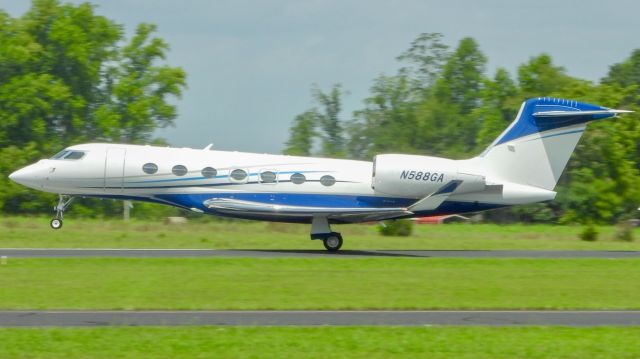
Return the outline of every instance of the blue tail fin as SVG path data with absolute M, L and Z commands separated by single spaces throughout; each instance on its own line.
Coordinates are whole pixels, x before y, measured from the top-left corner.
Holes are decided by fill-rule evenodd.
M 587 123 L 593 121 L 613 117 L 630 111 L 614 110 L 599 106 L 569 100 L 553 98 L 535 98 L 527 100 L 523 103 L 516 118 L 511 124 L 480 156 L 481 160 L 488 171 L 487 175 L 510 182 L 529 185 L 550 190 L 554 188 L 583 132 Z

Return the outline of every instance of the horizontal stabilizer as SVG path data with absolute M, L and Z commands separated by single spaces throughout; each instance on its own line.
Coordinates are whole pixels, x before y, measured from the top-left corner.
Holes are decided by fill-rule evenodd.
M 339 219 L 345 221 L 373 221 L 404 216 L 414 214 L 405 208 L 396 208 L 354 207 L 349 207 L 345 208 L 339 207 L 297 206 L 250 201 L 224 198 L 213 198 L 202 202 L 207 208 L 225 213 L 236 213 L 241 212 L 247 214 L 275 216 L 284 216 L 311 217 L 315 215 L 323 215 L 330 219 Z
M 632 113 L 634 111 L 625 110 L 607 109 L 605 110 L 579 111 L 541 111 L 533 113 L 533 117 L 568 117 L 585 116 L 583 117 L 592 116 L 599 116 L 603 115 L 608 117 L 613 115 L 614 116 L 618 114 L 628 113 Z

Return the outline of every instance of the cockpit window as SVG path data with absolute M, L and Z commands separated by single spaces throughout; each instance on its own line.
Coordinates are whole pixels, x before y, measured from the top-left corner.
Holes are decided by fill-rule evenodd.
M 58 160 L 64 159 L 65 160 L 78 160 L 84 157 L 86 153 L 84 151 L 64 150 L 51 157 L 51 159 Z
M 62 158 L 65 160 L 78 160 L 84 157 L 85 153 L 86 152 L 78 151 L 69 151 L 69 153 L 65 156 Z
M 60 159 L 66 155 L 66 154 L 70 152 L 71 151 L 66 150 L 62 150 L 64 151 L 61 151 L 52 157 L 50 158 L 53 159 Z

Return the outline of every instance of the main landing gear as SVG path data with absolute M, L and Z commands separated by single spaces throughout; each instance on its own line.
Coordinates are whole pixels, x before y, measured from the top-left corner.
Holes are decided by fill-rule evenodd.
M 332 232 L 330 226 L 326 217 L 313 217 L 312 223 L 311 234 L 311 240 L 322 240 L 325 247 L 327 251 L 332 252 L 337 252 L 341 247 L 343 243 L 343 239 L 340 233 L 336 232 Z
M 64 212 L 69 206 L 73 201 L 75 197 L 60 194 L 58 204 L 53 208 L 56 212 L 55 217 L 51 220 L 50 224 L 51 228 L 56 230 L 62 228 L 63 222 L 63 216 Z

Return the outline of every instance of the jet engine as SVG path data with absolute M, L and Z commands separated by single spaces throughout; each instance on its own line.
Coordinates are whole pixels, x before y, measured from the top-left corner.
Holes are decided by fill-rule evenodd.
M 385 154 L 374 157 L 372 187 L 377 194 L 409 198 L 423 198 L 435 193 L 446 185 L 454 181 L 459 183 L 453 194 L 476 192 L 485 190 L 486 182 L 484 176 L 461 172 L 458 167 L 459 161 L 435 157 L 411 155 Z

